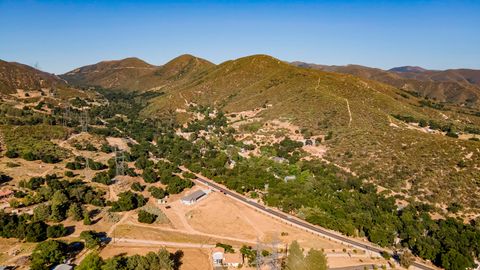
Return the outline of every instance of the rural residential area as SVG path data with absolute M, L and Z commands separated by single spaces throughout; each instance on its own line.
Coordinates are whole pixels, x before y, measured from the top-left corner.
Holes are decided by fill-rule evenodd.
M 235 1 L 21 1 L 0 0 L 0 235 L 0 270 L 213 270 L 234 269 L 257 270 L 383 270 L 480 270 L 480 51 L 480 5 L 473 1 Z

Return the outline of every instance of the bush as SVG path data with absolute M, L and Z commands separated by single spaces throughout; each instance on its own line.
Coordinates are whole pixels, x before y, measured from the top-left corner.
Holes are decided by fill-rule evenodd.
M 144 210 L 140 210 L 138 213 L 138 221 L 142 223 L 152 224 L 156 220 L 157 216 L 157 215 L 150 213 Z

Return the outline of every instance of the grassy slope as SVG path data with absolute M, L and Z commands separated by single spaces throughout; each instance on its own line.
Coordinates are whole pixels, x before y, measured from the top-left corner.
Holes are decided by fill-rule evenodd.
M 459 200 L 469 205 L 480 208 L 478 191 L 470 196 L 463 196 L 479 190 L 479 170 L 474 168 L 475 164 L 480 164 L 479 142 L 463 141 L 439 135 L 427 134 L 414 130 L 407 129 L 404 124 L 390 117 L 391 114 L 411 115 L 420 118 L 444 121 L 440 112 L 426 107 L 421 108 L 417 106 L 418 102 L 414 97 L 406 98 L 400 96 L 401 90 L 373 81 L 364 80 L 353 76 L 330 73 L 293 67 L 269 56 L 260 55 L 247 57 L 223 63 L 211 69 L 203 76 L 181 87 L 172 89 L 165 95 L 154 99 L 143 113 L 149 115 L 186 106 L 185 100 L 196 103 L 221 107 L 228 112 L 235 112 L 259 108 L 266 104 L 273 105 L 259 114 L 265 119 L 281 118 L 320 134 L 325 134 L 329 131 L 333 131 L 334 139 L 327 142 L 330 149 L 327 153 L 327 158 L 373 180 L 382 185 L 398 191 L 405 187 L 412 186 L 408 193 L 434 201 L 448 203 Z M 466 159 L 467 167 L 462 169 L 455 166 L 462 159 Z M 347 99 L 352 115 L 351 125 L 347 108 Z M 394 121 L 400 128 L 390 127 L 390 121 Z M 468 116 L 470 120 L 478 123 L 478 117 Z M 454 112 L 443 112 L 451 117 L 456 117 Z M 473 153 L 470 159 L 465 158 L 469 153 Z

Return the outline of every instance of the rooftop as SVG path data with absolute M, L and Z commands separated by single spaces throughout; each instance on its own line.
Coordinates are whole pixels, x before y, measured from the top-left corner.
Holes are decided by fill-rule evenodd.
M 237 263 L 241 264 L 243 262 L 242 257 L 243 256 L 239 253 L 226 253 L 224 256 L 224 263 L 228 264 L 229 263 Z
M 205 192 L 201 190 L 198 190 L 182 198 L 183 201 L 189 201 L 196 200 L 202 197 L 207 194 Z

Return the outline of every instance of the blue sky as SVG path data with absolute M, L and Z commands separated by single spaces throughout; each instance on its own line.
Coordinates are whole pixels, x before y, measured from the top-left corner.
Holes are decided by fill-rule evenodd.
M 418 65 L 426 68 L 441 69 L 465 67 L 480 69 L 480 1 L 259 1 L 40 1 L 0 0 L 0 59 L 33 65 L 37 62 L 42 70 L 55 73 L 63 73 L 77 67 L 101 61 L 135 56 L 154 64 L 160 65 L 181 54 L 188 53 L 204 58 L 216 63 L 252 54 L 268 54 L 286 61 L 298 60 L 315 63 L 340 65 L 355 64 L 384 68 L 406 65 Z

